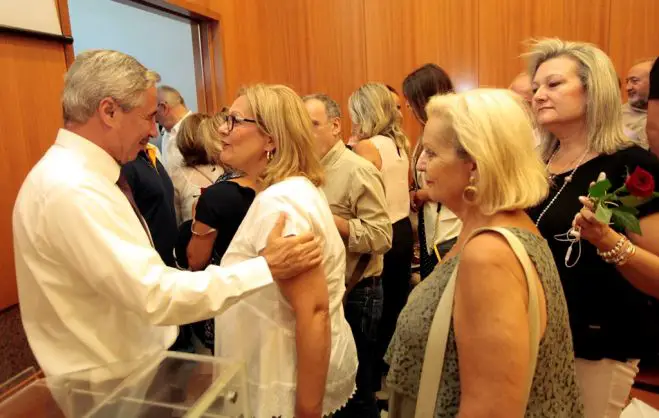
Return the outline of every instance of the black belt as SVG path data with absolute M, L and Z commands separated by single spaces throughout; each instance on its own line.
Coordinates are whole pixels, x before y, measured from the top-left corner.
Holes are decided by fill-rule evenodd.
M 353 290 L 358 289 L 370 287 L 375 287 L 379 285 L 380 281 L 380 276 L 372 276 L 370 277 L 366 277 L 362 279 L 354 286 Z

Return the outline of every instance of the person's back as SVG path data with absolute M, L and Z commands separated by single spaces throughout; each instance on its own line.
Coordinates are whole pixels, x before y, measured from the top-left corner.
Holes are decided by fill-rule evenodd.
M 369 139 L 377 149 L 382 159 L 382 165 L 381 170 L 384 182 L 386 196 L 389 216 L 392 224 L 408 216 L 410 207 L 408 189 L 409 159 L 404 149 L 399 149 L 391 138 L 379 135 Z
M 209 164 L 205 165 L 193 166 L 181 166 L 171 177 L 174 188 L 174 199 L 178 224 L 190 220 L 193 216 L 192 209 L 195 203 L 198 199 L 202 190 L 211 186 L 224 172 L 221 166 Z
M 321 241 L 324 253 L 322 265 L 326 278 L 329 295 L 329 307 L 331 330 L 331 350 L 323 409 L 323 413 L 330 413 L 341 407 L 354 390 L 354 378 L 357 366 L 356 350 L 350 328 L 344 317 L 342 301 L 345 290 L 345 252 L 343 243 L 334 224 L 332 214 L 320 190 L 304 177 L 292 177 L 268 187 L 257 196 L 222 260 L 222 266 L 229 266 L 258 254 L 264 244 L 261 229 L 272 222 L 281 210 L 289 215 L 284 234 L 296 234 L 311 229 Z M 252 412 L 257 418 L 276 416 L 292 417 L 294 413 L 296 386 L 296 323 L 293 310 L 278 286 L 269 286 L 245 299 L 216 319 L 216 355 L 242 359 L 247 362 L 249 390 Z
M 215 144 L 219 139 L 220 135 L 218 130 L 221 124 L 221 118 L 213 117 L 199 113 L 194 113 L 183 120 L 180 125 L 176 137 L 176 146 L 182 157 L 182 165 L 170 175 L 173 183 L 175 192 L 174 201 L 178 225 L 193 218 L 192 210 L 202 190 L 213 184 L 224 172 L 223 168 L 210 155 L 209 150 L 216 148 Z
M 155 156 L 152 160 L 147 150 L 139 152 L 138 156 L 135 160 L 123 165 L 121 172 L 130 186 L 137 206 L 148 226 L 156 249 L 165 263 L 171 267 L 175 266 L 173 250 L 178 236 L 178 227 L 174 203 L 174 187 L 172 181 L 161 162 Z

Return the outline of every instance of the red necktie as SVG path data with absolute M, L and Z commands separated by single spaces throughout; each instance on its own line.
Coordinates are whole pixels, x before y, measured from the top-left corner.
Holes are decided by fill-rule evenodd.
M 150 241 L 153 247 L 153 242 L 148 226 L 145 221 L 140 212 L 135 202 L 132 190 L 124 175 L 120 174 L 119 178 L 116 183 L 125 196 L 129 202 L 139 220 L 145 231 Z

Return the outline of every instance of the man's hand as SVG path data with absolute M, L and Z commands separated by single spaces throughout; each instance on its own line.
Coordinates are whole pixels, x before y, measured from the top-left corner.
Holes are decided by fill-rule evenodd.
M 322 260 L 322 254 L 320 246 L 312 233 L 306 233 L 298 236 L 282 237 L 286 221 L 286 214 L 282 213 L 268 236 L 265 248 L 261 251 L 260 255 L 264 257 L 270 269 L 272 275 L 275 280 L 289 279 L 298 275 L 319 265 Z

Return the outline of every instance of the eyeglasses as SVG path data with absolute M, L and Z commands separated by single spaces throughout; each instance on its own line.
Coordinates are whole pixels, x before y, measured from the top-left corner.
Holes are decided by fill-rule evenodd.
M 245 118 L 238 116 L 230 114 L 226 115 L 223 115 L 226 126 L 227 133 L 231 133 L 236 124 L 241 124 L 246 122 L 249 123 L 257 123 L 257 121 L 253 119 Z

